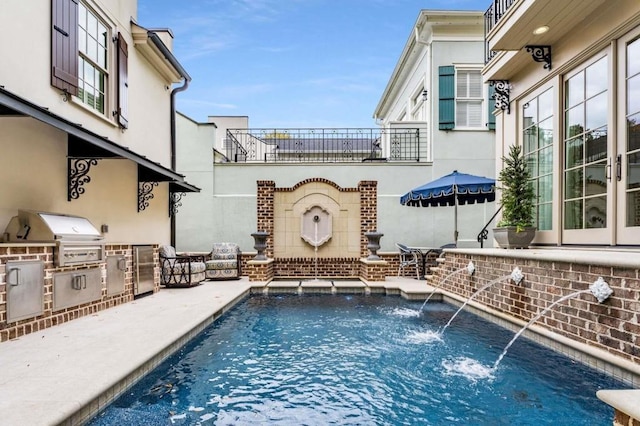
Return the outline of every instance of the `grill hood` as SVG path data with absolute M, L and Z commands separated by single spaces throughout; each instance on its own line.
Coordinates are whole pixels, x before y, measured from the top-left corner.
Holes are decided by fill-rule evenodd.
M 83 217 L 70 215 L 26 210 L 18 210 L 18 216 L 13 217 L 6 229 L 6 234 L 8 234 L 9 242 L 22 242 L 29 241 L 33 242 L 72 241 L 101 241 L 103 238 L 99 231 L 93 226 L 89 220 Z

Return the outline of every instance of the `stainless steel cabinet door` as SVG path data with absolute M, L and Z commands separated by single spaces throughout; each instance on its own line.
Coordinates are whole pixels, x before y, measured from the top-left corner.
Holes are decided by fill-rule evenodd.
M 27 318 L 35 317 L 43 313 L 44 277 L 44 262 L 40 261 L 15 261 L 6 263 L 7 312 L 7 322 L 12 322 Z

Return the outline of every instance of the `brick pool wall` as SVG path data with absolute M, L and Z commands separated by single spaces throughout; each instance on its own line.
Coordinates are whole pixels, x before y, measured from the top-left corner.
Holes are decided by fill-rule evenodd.
M 508 280 L 495 284 L 473 299 L 477 302 L 525 321 L 530 321 L 537 313 L 550 305 L 559 298 L 577 291 L 585 290 L 601 276 L 615 293 L 601 305 L 590 293 L 581 295 L 556 306 L 535 323 L 578 342 L 602 349 L 615 356 L 623 358 L 638 364 L 640 359 L 640 275 L 638 267 L 624 267 L 591 265 L 587 263 L 518 258 L 496 255 L 470 254 L 449 252 L 429 283 L 450 292 L 466 298 L 491 281 L 510 275 L 515 267 L 519 267 L 525 277 L 520 286 Z M 443 278 L 457 270 L 466 267 L 470 260 L 474 263 L 476 270 L 472 278 L 466 273 L 455 273 L 443 283 Z

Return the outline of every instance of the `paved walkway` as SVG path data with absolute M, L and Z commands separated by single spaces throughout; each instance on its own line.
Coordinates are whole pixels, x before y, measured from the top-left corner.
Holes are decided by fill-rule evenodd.
M 250 292 L 252 286 L 263 287 L 262 283 L 251 283 L 245 278 L 238 281 L 211 281 L 189 289 L 162 289 L 157 293 L 129 303 L 0 344 L 0 363 L 2 370 L 0 377 L 0 423 L 4 426 L 35 426 L 39 425 L 76 424 L 96 409 L 106 406 L 111 396 L 120 392 L 138 376 L 151 370 L 175 349 L 187 341 Z M 421 298 L 432 290 L 424 281 L 400 278 L 390 278 L 385 283 L 371 283 L 371 289 L 399 292 L 408 297 Z

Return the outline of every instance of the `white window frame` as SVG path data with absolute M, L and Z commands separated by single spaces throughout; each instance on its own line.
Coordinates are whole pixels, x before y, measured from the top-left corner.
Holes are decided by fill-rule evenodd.
M 116 54 L 113 42 L 114 26 L 110 24 L 102 13 L 100 13 L 87 2 L 80 1 L 78 7 L 78 87 L 78 96 L 74 96 L 74 101 L 91 112 L 112 122 L 113 118 L 111 112 L 111 108 L 114 97 L 114 91 L 112 75 L 114 75 L 113 70 L 116 65 L 115 56 Z M 81 38 L 84 35 L 87 40 L 89 35 L 83 34 L 85 30 L 81 28 L 82 19 L 81 15 L 84 9 L 87 14 L 91 14 L 106 31 L 106 37 L 104 49 L 106 51 L 105 56 L 106 66 L 103 67 L 95 61 L 97 57 L 92 59 L 86 49 L 86 42 L 84 45 L 84 52 Z M 95 107 L 95 104 L 88 103 L 88 98 L 83 98 L 85 83 L 85 76 L 82 66 L 84 61 L 104 76 L 104 90 L 101 92 L 104 97 L 102 110 Z M 94 90 L 98 86 L 94 76 Z M 98 49 L 102 48 L 98 45 Z

